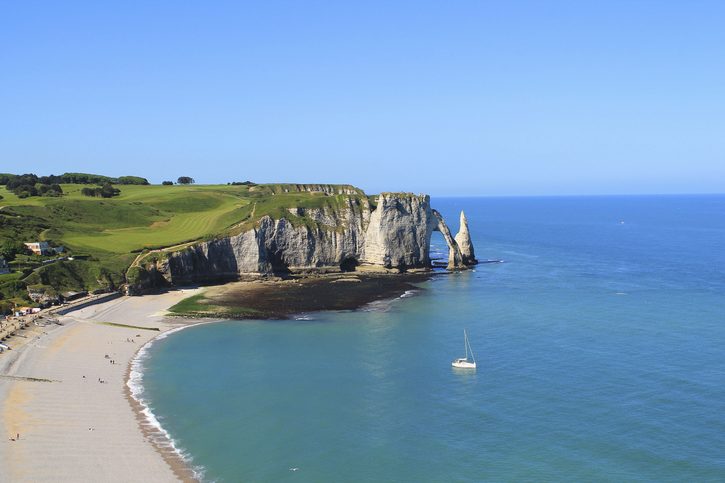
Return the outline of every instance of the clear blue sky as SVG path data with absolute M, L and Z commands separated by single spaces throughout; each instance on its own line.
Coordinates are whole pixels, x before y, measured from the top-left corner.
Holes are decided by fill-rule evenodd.
M 661 193 L 725 192 L 725 1 L 387 2 L 32 2 L 5 2 L 0 9 L 0 171 L 46 174 L 70 171 L 142 175 L 155 182 L 187 175 L 208 183 L 238 180 L 353 183 L 369 191 L 402 190 L 447 195 Z

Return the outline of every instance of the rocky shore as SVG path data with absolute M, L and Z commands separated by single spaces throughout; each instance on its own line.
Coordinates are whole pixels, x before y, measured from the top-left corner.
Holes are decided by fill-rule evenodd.
M 415 284 L 426 281 L 433 275 L 430 271 L 401 274 L 361 273 L 328 274 L 324 275 L 290 278 L 286 280 L 234 282 L 219 286 L 208 287 L 201 293 L 183 301 L 170 309 L 173 314 L 188 317 L 243 319 L 284 319 L 310 312 L 329 310 L 355 310 L 377 300 L 395 298 L 410 290 L 419 289 Z

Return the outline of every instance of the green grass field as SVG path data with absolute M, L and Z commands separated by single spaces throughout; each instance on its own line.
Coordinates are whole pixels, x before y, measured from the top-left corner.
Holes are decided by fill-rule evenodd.
M 197 294 L 182 300 L 169 309 L 169 313 L 176 315 L 193 317 L 230 318 L 248 318 L 260 313 L 259 311 L 251 308 L 241 307 L 223 307 L 215 305 L 202 294 Z
M 0 241 L 28 242 L 42 240 L 67 247 L 76 260 L 58 262 L 34 269 L 30 266 L 24 269 L 22 281 L 28 285 L 52 286 L 57 291 L 82 289 L 115 288 L 124 282 L 126 270 L 140 252 L 169 247 L 251 228 L 262 216 L 285 217 L 292 223 L 315 224 L 312 220 L 290 213 L 288 208 L 319 208 L 325 206 L 336 207 L 350 198 L 343 195 L 326 195 L 320 192 L 309 192 L 299 185 L 274 184 L 249 186 L 243 185 L 120 185 L 121 195 L 111 198 L 84 197 L 80 191 L 89 185 L 62 184 L 63 197 L 31 197 L 22 199 L 0 186 Z M 369 199 L 363 192 L 350 186 L 339 186 L 355 192 L 358 207 Z M 0 290 L 0 299 L 17 298 L 17 290 Z
M 36 197 L 20 199 L 7 191 L 0 203 L 24 214 L 33 215 L 48 221 L 52 228 L 40 234 L 40 238 L 51 238 L 66 245 L 76 251 L 122 253 L 172 245 L 201 238 L 222 231 L 235 223 L 239 218 L 239 210 L 249 203 L 246 187 L 226 186 L 123 186 L 120 196 L 110 199 L 89 198 L 80 194 L 81 185 L 62 185 L 65 195 L 60 198 L 48 198 Z
M 0 186 L 0 241 L 28 242 L 42 240 L 65 246 L 77 259 L 53 263 L 36 269 L 28 268 L 0 279 L 0 299 L 7 302 L 28 303 L 27 295 L 23 296 L 14 282 L 21 280 L 26 286 L 50 286 L 57 292 L 82 289 L 115 288 L 124 282 L 126 269 L 136 257 L 135 253 L 147 249 L 166 247 L 224 232 L 240 220 L 240 211 L 250 203 L 248 186 L 155 186 L 125 185 L 120 187 L 122 195 L 109 199 L 82 196 L 81 189 L 87 185 L 62 185 L 64 194 L 61 198 L 33 197 L 22 199 Z

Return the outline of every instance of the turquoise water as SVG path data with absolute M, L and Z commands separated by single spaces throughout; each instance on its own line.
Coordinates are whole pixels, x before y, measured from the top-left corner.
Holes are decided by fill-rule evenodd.
M 355 312 L 313 314 L 313 320 L 229 322 L 192 327 L 158 341 L 149 350 L 144 379 L 145 397 L 166 430 L 205 472 L 206 480 L 227 481 L 361 482 L 573 481 L 725 481 L 725 196 L 691 197 L 609 197 L 433 199 L 433 203 L 457 229 L 457 210 L 465 207 L 479 259 L 502 258 L 506 263 L 481 265 L 474 271 L 436 277 L 413 295 Z M 449 362 L 463 353 L 463 328 L 467 328 L 479 365 L 476 373 L 454 372 Z

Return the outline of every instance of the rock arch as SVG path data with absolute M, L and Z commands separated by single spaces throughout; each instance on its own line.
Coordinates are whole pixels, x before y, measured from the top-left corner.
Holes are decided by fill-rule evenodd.
M 461 251 L 456 241 L 452 236 L 451 233 L 442 216 L 436 209 L 431 209 L 432 213 L 437 222 L 433 229 L 435 231 L 440 231 L 443 235 L 449 250 L 449 255 L 447 269 L 452 270 L 465 268 Z

